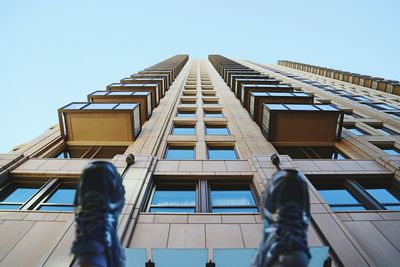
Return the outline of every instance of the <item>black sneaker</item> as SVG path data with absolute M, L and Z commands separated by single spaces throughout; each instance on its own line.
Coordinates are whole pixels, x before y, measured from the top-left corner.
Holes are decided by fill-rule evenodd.
M 262 204 L 264 227 L 263 240 L 253 262 L 253 267 L 306 267 L 311 258 L 307 243 L 307 231 L 310 218 L 310 207 L 308 190 L 304 175 L 300 172 L 293 169 L 287 170 L 280 170 L 275 173 L 272 180 L 264 192 L 263 197 Z
M 82 172 L 76 194 L 74 203 L 75 209 L 76 237 L 71 250 L 79 264 L 85 264 L 104 267 L 114 266 L 116 267 L 125 266 L 125 256 L 117 233 L 118 217 L 124 205 L 125 200 L 124 196 L 125 192 L 121 177 L 114 166 L 111 163 L 103 161 L 97 161 L 88 164 Z

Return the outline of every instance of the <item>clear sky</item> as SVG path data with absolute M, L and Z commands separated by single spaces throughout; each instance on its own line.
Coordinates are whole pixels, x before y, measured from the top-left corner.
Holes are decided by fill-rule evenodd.
M 1 90 L 0 119 L 0 153 L 9 151 L 14 146 L 27 141 L 41 134 L 50 126 L 58 122 L 57 109 L 72 101 L 84 101 L 91 91 L 103 89 L 107 85 L 177 53 L 187 53 L 193 58 L 206 58 L 209 53 L 219 53 L 231 58 L 249 59 L 261 63 L 276 63 L 280 58 L 393 79 L 400 80 L 400 16 L 400 0 L 304 0 L 248 1 L 222 0 L 157 0 L 149 1 L 117 0 L 28 0 L 10 1 L 2 0 L 0 4 L 0 83 Z

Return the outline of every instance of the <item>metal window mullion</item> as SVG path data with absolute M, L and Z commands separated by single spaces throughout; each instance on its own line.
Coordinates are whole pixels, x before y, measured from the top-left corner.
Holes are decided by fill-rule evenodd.
M 58 185 L 60 179 L 58 178 L 55 178 L 51 179 L 47 182 L 42 187 L 35 195 L 22 206 L 20 210 L 30 210 L 40 205 L 48 194 L 54 190 Z
M 370 195 L 367 192 L 358 182 L 352 179 L 347 179 L 345 182 L 345 187 L 353 193 L 359 201 L 363 204 L 369 209 L 381 210 L 385 209 L 383 205 L 382 205 L 377 201 Z

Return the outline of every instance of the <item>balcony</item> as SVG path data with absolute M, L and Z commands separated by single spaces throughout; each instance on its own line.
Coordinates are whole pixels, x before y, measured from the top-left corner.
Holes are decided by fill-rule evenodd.
M 244 76 L 234 76 L 233 74 L 231 83 L 232 85 L 231 87 L 237 96 L 241 94 L 242 86 L 244 84 L 278 84 L 281 82 L 278 80 L 265 77 L 267 76 L 256 77 L 260 75 L 258 75 L 254 77 Z
M 140 103 L 140 115 L 141 113 L 140 120 L 142 125 L 150 118 L 153 109 L 151 97 L 151 92 L 120 92 L 100 91 L 96 91 L 88 95 L 88 102 L 94 102 L 123 103 Z
M 344 113 L 334 106 L 322 104 L 264 104 L 262 126 L 262 130 L 268 141 L 272 142 L 276 145 L 281 146 L 285 146 L 289 145 L 294 146 L 298 145 L 307 146 L 317 145 L 322 146 L 331 146 L 336 141 L 341 139 L 341 135 Z M 339 116 L 340 120 L 338 124 Z
M 160 100 L 160 92 L 158 84 L 130 84 L 114 83 L 107 86 L 107 90 L 110 91 L 118 91 L 139 92 L 150 92 L 151 94 L 152 102 L 152 106 L 155 107 L 157 106 Z
M 230 88 L 232 85 L 231 81 L 231 77 L 234 75 L 260 75 L 262 74 L 258 72 L 251 69 L 247 69 L 239 70 L 234 69 L 234 70 L 229 69 L 225 71 L 226 75 L 224 77 L 225 82 L 227 83 Z
M 166 88 L 166 90 L 168 90 L 170 85 L 172 82 L 172 80 L 170 78 L 169 73 L 157 72 L 153 72 L 155 73 L 143 73 L 133 74 L 129 77 L 134 78 L 150 78 L 150 79 L 154 78 L 158 79 L 162 79 L 164 80 L 164 84 Z
M 305 104 L 309 104 L 313 103 L 314 95 L 305 93 L 290 93 L 286 92 L 278 93 L 271 92 L 273 93 L 259 92 L 252 92 L 250 95 L 250 102 L 248 110 L 250 115 L 253 119 L 260 127 L 262 126 L 263 108 L 263 104 L 273 104 L 292 103 Z
M 140 113 L 139 104 L 135 103 L 99 103 L 73 102 L 63 107 L 58 110 L 61 135 L 66 142 L 70 145 L 85 145 L 89 144 L 96 145 L 127 145 L 136 139 L 141 130 L 140 121 Z
M 293 92 L 294 89 L 295 88 L 287 84 L 243 84 L 242 87 L 241 93 L 238 97 L 242 103 L 245 108 L 248 109 L 250 102 L 250 93 L 253 92 Z
M 164 96 L 166 89 L 166 84 L 164 83 L 164 79 L 160 78 L 125 78 L 121 80 L 120 83 L 127 84 L 157 84 L 159 89 L 159 93 L 161 98 Z

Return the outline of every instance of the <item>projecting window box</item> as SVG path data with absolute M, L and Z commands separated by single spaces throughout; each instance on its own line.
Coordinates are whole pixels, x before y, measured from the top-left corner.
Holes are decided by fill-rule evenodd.
M 141 130 L 140 119 L 140 111 L 139 104 L 135 103 L 99 103 L 73 102 L 63 107 L 58 110 L 60 127 L 62 137 L 71 145 L 82 145 L 90 143 L 106 143 L 109 145 L 127 145 L 136 139 Z

